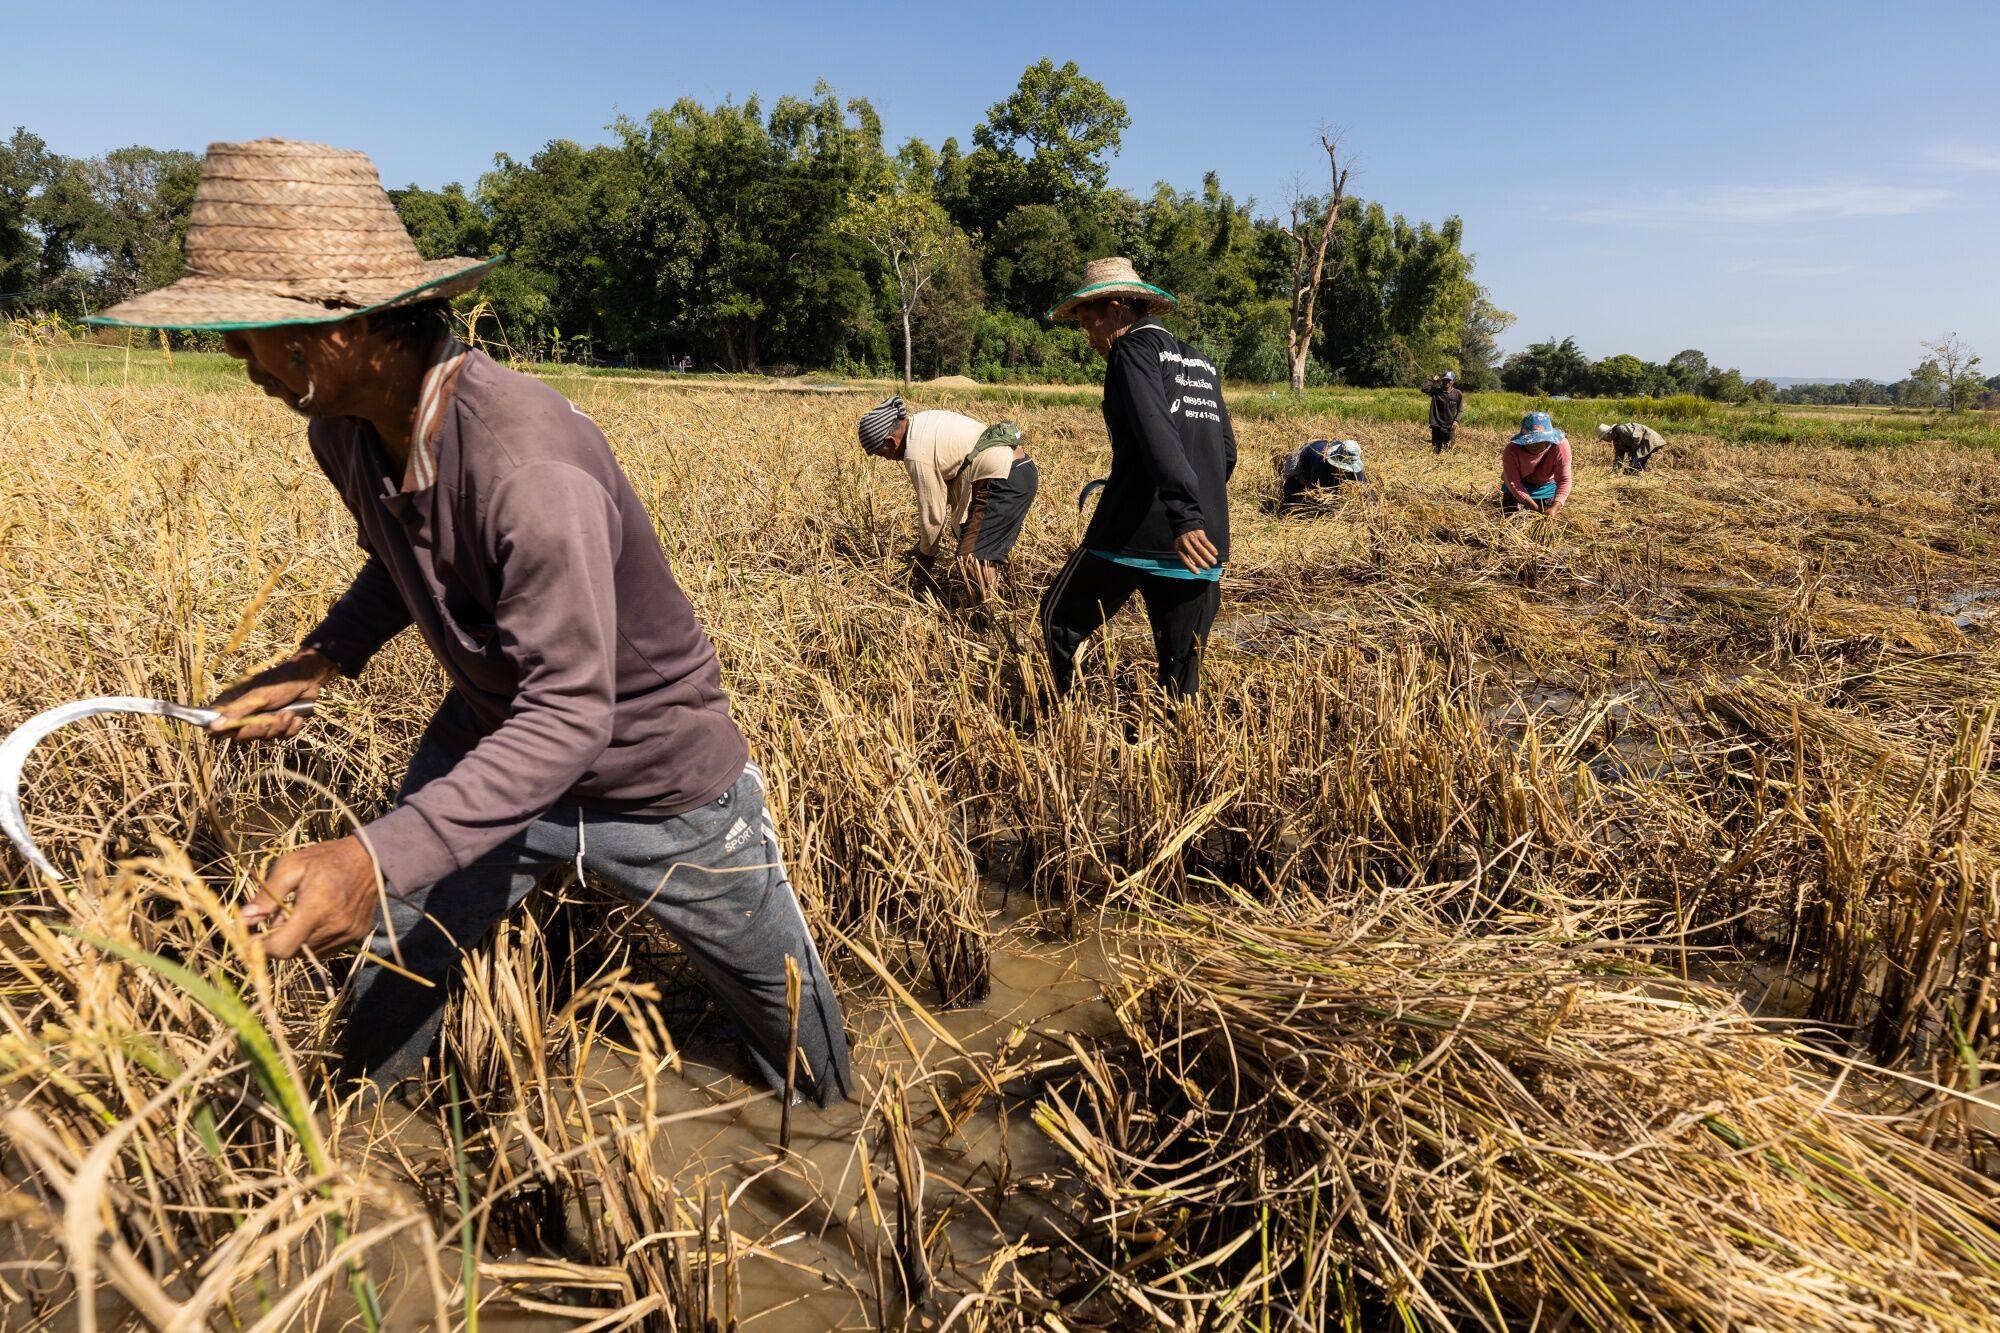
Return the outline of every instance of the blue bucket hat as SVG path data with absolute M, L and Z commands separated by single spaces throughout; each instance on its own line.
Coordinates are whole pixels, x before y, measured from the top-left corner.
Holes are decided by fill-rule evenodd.
M 1566 435 L 1554 426 L 1550 414 L 1544 411 L 1532 411 L 1524 416 L 1519 432 L 1509 442 L 1517 445 L 1550 444 L 1566 440 Z

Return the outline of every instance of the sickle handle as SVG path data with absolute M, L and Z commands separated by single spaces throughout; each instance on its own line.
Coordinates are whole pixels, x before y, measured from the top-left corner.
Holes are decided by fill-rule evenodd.
M 316 702 L 309 700 L 295 702 L 233 720 L 228 725 L 229 730 L 241 726 L 261 717 L 288 715 L 310 717 L 316 712 Z M 203 727 L 211 727 L 223 720 L 219 708 L 188 708 L 176 706 L 168 715 L 184 722 Z
M 218 709 L 191 707 L 164 700 L 127 696 L 104 696 L 59 706 L 32 717 L 0 741 L 0 830 L 13 842 L 26 860 L 51 880 L 61 880 L 61 876 L 39 851 L 29 835 L 21 808 L 19 788 L 23 767 L 30 751 L 42 738 L 62 726 L 85 717 L 113 713 L 160 716 L 199 726 L 209 726 L 222 718 Z M 297 701 L 255 716 L 278 714 L 311 716 L 317 705 L 309 701 Z

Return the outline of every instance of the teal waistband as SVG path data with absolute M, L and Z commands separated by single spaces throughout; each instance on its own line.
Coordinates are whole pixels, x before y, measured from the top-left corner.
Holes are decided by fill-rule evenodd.
M 1558 483 L 1552 480 L 1541 484 L 1527 488 L 1531 497 L 1538 501 L 1546 501 L 1554 499 L 1558 490 Z
M 1093 548 L 1086 548 L 1089 554 L 1113 563 L 1160 577 L 1202 581 L 1220 581 L 1222 569 L 1220 564 L 1202 571 L 1191 571 L 1178 560 L 1168 560 L 1119 554 Z

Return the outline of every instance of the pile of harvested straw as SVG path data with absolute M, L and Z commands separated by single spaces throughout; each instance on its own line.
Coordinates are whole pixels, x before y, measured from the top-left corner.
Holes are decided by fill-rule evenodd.
M 1133 1311 L 1196 1308 L 1210 1321 L 1371 1328 L 1393 1321 L 1427 1327 L 1760 1328 L 1980 1328 L 2000 1304 L 2000 1189 L 1878 1119 L 1845 1112 L 1796 1044 L 1751 1022 L 1722 992 L 1666 978 L 1620 949 L 1525 918 L 1512 930 L 1471 938 L 1437 931 L 1420 903 L 1388 903 L 1379 911 L 1241 900 L 1211 909 L 1161 904 L 1129 929 L 1111 997 L 1133 1047 L 1043 1106 L 1042 1119 L 1099 1187 L 1108 1281 Z

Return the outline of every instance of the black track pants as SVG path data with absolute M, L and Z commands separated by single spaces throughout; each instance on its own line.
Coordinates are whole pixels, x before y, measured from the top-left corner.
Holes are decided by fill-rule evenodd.
M 1041 599 L 1041 626 L 1057 690 L 1066 693 L 1072 685 L 1078 649 L 1137 592 L 1143 600 L 1154 637 L 1159 683 L 1176 699 L 1192 697 L 1197 689 L 1200 659 L 1220 604 L 1220 581 L 1175 578 L 1139 571 L 1078 549 Z

